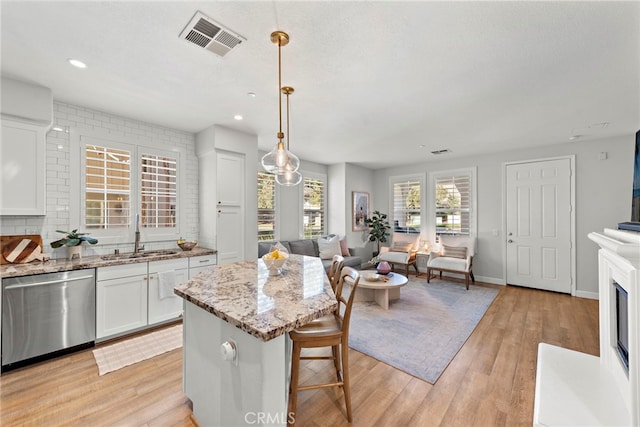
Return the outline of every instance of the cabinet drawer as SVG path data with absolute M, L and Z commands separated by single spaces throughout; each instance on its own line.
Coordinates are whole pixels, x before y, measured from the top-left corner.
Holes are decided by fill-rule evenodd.
M 119 278 L 128 277 L 139 275 L 147 275 L 147 265 L 146 261 L 141 263 L 129 264 L 105 267 L 99 267 L 97 270 L 97 281 Z
M 157 261 L 153 261 L 149 262 L 149 274 L 154 273 L 172 270 L 188 269 L 189 263 L 187 258 L 180 258 L 178 259 L 165 260 Z
M 189 257 L 189 268 L 205 267 L 210 266 L 216 265 L 216 254 L 208 255 Z

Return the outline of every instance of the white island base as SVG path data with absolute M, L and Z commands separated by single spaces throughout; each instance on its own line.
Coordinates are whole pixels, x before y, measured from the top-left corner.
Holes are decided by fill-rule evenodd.
M 289 366 L 291 358 L 288 335 L 284 334 L 265 342 L 249 334 L 189 302 L 185 300 L 184 333 L 184 380 L 183 389 L 192 402 L 194 416 L 202 427 L 251 425 L 286 426 Z M 236 342 L 238 350 L 238 363 L 223 360 L 220 348 L 222 343 L 231 339 Z

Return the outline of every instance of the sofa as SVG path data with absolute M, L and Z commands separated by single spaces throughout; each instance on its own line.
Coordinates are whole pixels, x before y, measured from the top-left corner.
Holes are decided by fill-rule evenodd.
M 320 251 L 317 239 L 302 239 L 289 241 L 282 240 L 278 241 L 281 244 L 288 250 L 290 254 L 296 254 L 316 257 L 320 257 Z M 350 255 L 344 257 L 344 266 L 349 266 L 357 269 L 361 268 L 362 261 L 360 257 L 351 255 L 353 250 L 348 249 Z M 258 244 L 258 257 L 261 257 L 270 251 L 271 246 L 277 242 L 271 241 L 260 241 Z M 324 267 L 328 273 L 332 260 L 333 259 L 329 258 L 321 260 Z

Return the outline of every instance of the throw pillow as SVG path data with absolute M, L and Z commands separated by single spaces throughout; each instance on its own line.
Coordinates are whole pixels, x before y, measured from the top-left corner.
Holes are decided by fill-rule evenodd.
M 390 251 L 395 252 L 409 252 L 413 246 L 412 243 L 399 241 L 400 242 L 393 242 L 392 247 L 391 245 Z
M 442 255 L 446 257 L 466 259 L 467 255 L 467 248 L 465 247 L 455 247 L 451 246 L 443 245 L 443 248 Z
M 320 259 L 332 259 L 334 255 L 341 255 L 342 251 L 341 250 L 339 236 L 327 236 L 323 237 L 319 237 L 317 240 L 319 252 Z
M 341 250 L 341 255 L 346 257 L 351 255 L 349 251 L 348 246 L 346 241 L 346 237 L 344 238 L 343 238 L 339 241 Z

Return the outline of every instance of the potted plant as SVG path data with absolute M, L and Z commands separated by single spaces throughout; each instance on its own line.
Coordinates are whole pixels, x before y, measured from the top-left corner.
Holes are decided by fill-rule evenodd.
M 384 243 L 387 242 L 387 237 L 391 234 L 387 231 L 391 229 L 387 218 L 387 214 L 383 214 L 376 210 L 372 213 L 370 217 L 365 219 L 365 224 L 370 227 L 369 234 L 369 241 L 377 243 L 377 252 L 373 255 L 377 255 L 380 251 L 380 243 Z
M 62 238 L 51 243 L 51 247 L 55 249 L 63 246 L 67 247 L 69 260 L 73 258 L 77 255 L 77 257 L 81 257 L 81 246 L 82 242 L 86 242 L 93 245 L 98 243 L 97 239 L 90 237 L 88 237 L 88 233 L 78 233 L 76 228 L 70 232 L 59 230 L 55 230 L 59 233 L 65 234 L 65 237 Z

